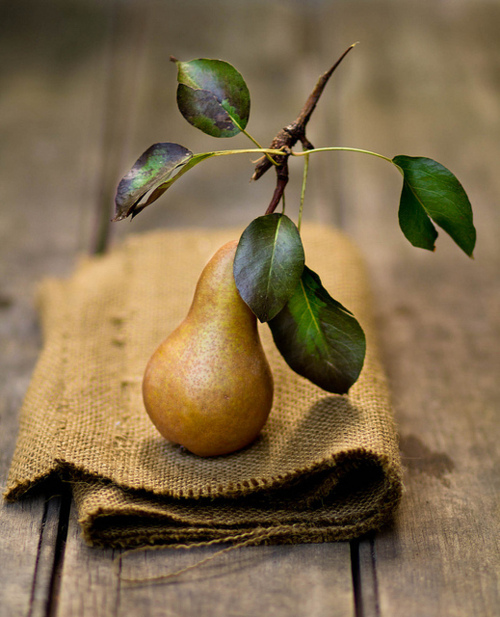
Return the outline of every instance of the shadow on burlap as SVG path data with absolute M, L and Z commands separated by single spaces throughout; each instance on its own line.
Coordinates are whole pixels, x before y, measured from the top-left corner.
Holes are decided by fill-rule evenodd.
M 243 451 L 205 460 L 163 440 L 145 413 L 140 392 L 144 367 L 153 350 L 186 315 L 199 274 L 208 259 L 224 242 L 238 237 L 242 230 L 199 230 L 165 231 L 133 236 L 105 256 L 84 259 L 69 280 L 45 280 L 38 296 L 45 342 L 21 412 L 20 431 L 4 497 L 13 501 L 42 481 L 57 474 L 71 484 L 85 541 L 95 545 L 132 547 L 146 544 L 204 542 L 287 543 L 347 540 L 380 526 L 393 515 L 401 495 L 401 466 L 385 376 L 378 359 L 370 297 L 365 271 L 358 251 L 346 237 L 331 228 L 310 224 L 302 230 L 307 265 L 317 272 L 331 295 L 354 313 L 365 329 L 369 349 L 361 377 L 346 397 L 327 393 L 291 371 L 275 348 L 266 325 L 259 330 L 275 379 L 275 401 L 268 423 L 259 438 Z

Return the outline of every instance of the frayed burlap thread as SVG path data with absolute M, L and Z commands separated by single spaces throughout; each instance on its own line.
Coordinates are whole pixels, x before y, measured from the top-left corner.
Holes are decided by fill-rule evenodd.
M 187 314 L 197 279 L 208 258 L 226 241 L 239 237 L 241 230 L 186 230 L 160 231 L 130 237 L 105 256 L 83 259 L 69 280 L 44 280 L 38 295 L 44 343 L 21 413 L 19 434 L 5 496 L 13 501 L 46 478 L 57 475 L 71 483 L 84 537 L 89 544 L 128 547 L 144 545 L 210 542 L 245 538 L 245 544 L 336 541 L 353 538 L 382 525 L 395 512 L 401 493 L 401 467 L 386 378 L 379 361 L 368 282 L 360 253 L 342 233 L 324 226 L 309 224 L 302 231 L 307 265 L 318 273 L 330 294 L 355 313 L 367 333 L 368 351 L 361 377 L 346 397 L 329 394 L 292 372 L 276 350 L 267 326 L 260 327 L 263 344 L 275 377 L 275 399 L 271 416 L 259 439 L 238 453 L 208 459 L 200 458 L 161 438 L 144 411 L 141 394 L 142 373 L 150 354 Z

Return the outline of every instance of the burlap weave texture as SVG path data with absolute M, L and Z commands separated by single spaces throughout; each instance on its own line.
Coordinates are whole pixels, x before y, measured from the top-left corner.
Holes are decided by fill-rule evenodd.
M 353 311 L 367 333 L 368 351 L 361 377 L 347 396 L 330 395 L 291 371 L 275 348 L 266 325 L 259 330 L 275 379 L 275 402 L 267 425 L 258 440 L 241 452 L 205 460 L 163 440 L 151 423 L 142 404 L 141 384 L 144 367 L 153 350 L 186 315 L 198 276 L 207 260 L 224 242 L 238 237 L 242 230 L 195 230 L 161 231 L 131 237 L 105 256 L 83 260 L 69 280 L 44 280 L 39 295 L 44 345 L 22 409 L 19 436 L 10 471 L 6 497 L 13 500 L 44 479 L 56 473 L 71 482 L 85 539 L 92 544 L 125 546 L 253 537 L 258 542 L 314 542 L 353 538 L 382 524 L 395 510 L 401 493 L 401 473 L 397 443 L 386 380 L 378 358 L 368 283 L 360 254 L 347 238 L 336 230 L 310 223 L 302 232 L 308 266 L 317 272 L 331 295 Z

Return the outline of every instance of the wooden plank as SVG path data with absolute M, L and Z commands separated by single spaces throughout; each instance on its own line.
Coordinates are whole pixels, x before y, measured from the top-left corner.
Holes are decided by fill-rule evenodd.
M 29 609 L 26 613 L 31 617 L 44 617 L 50 613 L 59 562 L 63 555 L 66 513 L 70 497 L 67 490 L 64 495 L 56 495 L 49 497 L 45 497 L 44 508 L 44 515 L 40 532 L 36 568 L 31 586 L 31 591 Z
M 463 182 L 474 204 L 479 243 L 472 263 L 441 232 L 435 256 L 409 247 L 398 228 L 396 214 L 401 180 L 380 162 L 351 157 L 344 164 L 345 225 L 366 251 L 375 284 L 383 347 L 392 385 L 401 438 L 406 490 L 396 524 L 360 544 L 360 608 L 364 615 L 488 615 L 498 612 L 498 578 L 500 570 L 498 543 L 498 413 L 499 253 L 497 247 L 499 224 L 495 198 L 500 186 L 493 162 L 499 157 L 500 115 L 491 100 L 498 97 L 498 40 L 492 25 L 500 20 L 498 6 L 481 4 L 397 6 L 393 3 L 357 4 L 332 10 L 346 37 L 356 34 L 364 43 L 357 50 L 355 71 L 346 86 L 345 143 L 392 155 L 401 153 L 429 155 L 451 168 Z
M 1 337 L 0 374 L 0 481 L 3 490 L 14 447 L 18 424 L 18 415 L 41 345 L 34 300 L 36 284 L 42 276 L 69 274 L 77 254 L 88 238 L 88 210 L 95 184 L 81 173 L 83 168 L 92 178 L 99 141 L 99 61 L 106 28 L 106 11 L 89 2 L 71 8 L 60 4 L 27 2 L 2 4 L 0 19 L 0 44 L 2 95 L 0 99 L 0 128 L 2 135 L 0 178 L 2 197 L 0 204 L 0 333 Z M 0 502 L 0 565 L 1 573 L 0 604 L 4 615 L 46 615 L 49 609 L 54 567 L 58 559 L 57 542 L 62 501 L 59 497 L 49 498 L 42 494 L 11 505 Z
M 65 544 L 64 557 L 59 574 L 59 578 L 56 589 L 58 598 L 53 599 L 53 615 L 58 617 L 75 616 L 87 616 L 104 617 L 117 614 L 120 599 L 119 562 L 115 562 L 116 552 L 111 549 L 97 549 L 86 546 L 82 539 L 76 509 L 72 505 L 68 526 L 68 532 Z
M 441 280 L 457 277 L 453 259 L 449 259 L 422 285 L 420 265 L 409 264 L 393 278 L 398 291 L 382 305 L 383 333 L 398 411 L 403 457 L 406 468 L 406 492 L 397 526 L 378 537 L 374 543 L 380 606 L 388 614 L 398 613 L 436 615 L 494 615 L 499 605 L 498 590 L 499 561 L 498 540 L 498 372 L 500 368 L 497 349 L 499 325 L 497 308 L 500 300 L 498 292 L 498 260 L 480 273 L 469 268 L 466 276 L 461 275 L 454 294 L 449 287 L 443 294 Z M 482 267 L 479 258 L 474 266 Z
M 44 507 L 43 498 L 39 498 L 15 507 L 2 505 L 0 509 L 0 529 L 1 539 L 0 548 L 2 587 L 0 594 L 0 600 L 6 615 L 27 615 L 31 606 L 32 596 L 32 591 L 37 570 L 37 561 L 39 540 L 44 518 Z
M 325 617 L 354 615 L 354 606 L 352 602 L 352 584 L 350 568 L 345 566 L 349 559 L 349 543 L 340 543 L 327 545 L 303 545 L 242 548 L 217 556 L 210 562 L 171 580 L 159 581 L 155 584 L 122 584 L 119 616 L 129 614 L 130 607 L 143 607 L 146 614 L 153 616 L 165 614 L 165 608 L 173 615 L 234 615 L 249 616 L 269 614 L 294 617 L 299 616 Z M 176 555 L 156 555 L 153 561 L 150 554 L 136 554 L 125 557 L 122 569 L 122 578 L 147 578 L 151 576 L 167 575 L 176 569 L 194 564 L 205 557 L 214 555 L 212 549 L 196 549 L 192 551 L 178 551 Z
M 56 616 L 60 617 L 68 615 L 91 615 L 98 617 L 129 615 L 139 611 L 149 617 L 172 615 L 222 616 L 233 615 L 252 617 L 261 614 L 285 615 L 291 617 L 354 617 L 354 605 L 352 601 L 352 582 L 349 564 L 349 544 L 279 546 L 238 548 L 229 552 L 219 554 L 220 549 L 200 548 L 185 550 L 166 549 L 125 553 L 120 560 L 120 550 L 88 548 L 82 541 L 75 511 L 71 515 L 59 592 Z M 173 573 L 199 563 L 200 565 L 180 575 L 169 578 Z M 208 562 L 201 564 L 206 558 L 213 558 Z

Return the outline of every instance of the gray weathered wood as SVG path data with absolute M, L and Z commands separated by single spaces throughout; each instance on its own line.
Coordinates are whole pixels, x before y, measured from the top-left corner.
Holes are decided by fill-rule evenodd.
M 349 564 L 349 543 L 243 548 L 219 554 L 220 549 L 204 548 L 185 550 L 166 549 L 125 553 L 121 559 L 118 551 L 91 548 L 83 544 L 74 510 L 71 516 L 62 572 L 56 615 L 126 616 L 138 612 L 149 616 L 180 615 L 219 616 L 234 615 L 251 617 L 262 614 L 313 617 L 331 616 L 354 617 L 351 570 Z M 200 562 L 208 557 L 214 559 L 176 577 L 168 578 L 171 574 Z
M 388 364 L 394 383 L 394 396 L 397 406 L 407 490 L 396 526 L 376 538 L 375 549 L 381 607 L 390 614 L 400 610 L 407 613 L 415 604 L 428 615 L 494 615 L 499 606 L 498 587 L 499 568 L 498 481 L 498 376 L 500 369 L 498 352 L 499 313 L 488 308 L 500 305 L 498 285 L 499 262 L 491 254 L 487 264 L 478 256 L 477 261 L 457 274 L 454 259 L 444 254 L 442 263 L 423 282 L 419 264 L 405 263 L 394 277 L 399 290 L 384 306 L 382 335 L 388 352 Z M 455 281 L 443 289 L 443 280 Z M 390 351 L 398 348 L 398 357 Z
M 434 2 L 264 3 L 201 2 L 109 2 L 40 2 L 4 3 L 0 10 L 2 72 L 0 123 L 2 134 L 1 184 L 0 301 L 2 352 L 0 359 L 0 473 L 3 486 L 17 431 L 17 413 L 40 347 L 34 304 L 35 283 L 43 276 L 69 274 L 78 252 L 95 245 L 97 205 L 107 215 L 116 182 L 143 150 L 156 141 L 178 141 L 195 151 L 248 146 L 246 139 L 214 140 L 190 127 L 175 110 L 175 67 L 167 61 L 170 54 L 186 59 L 202 55 L 227 59 L 243 72 L 253 95 L 249 129 L 263 144 L 297 113 L 316 78 L 352 41 L 362 41 L 328 85 L 308 134 L 314 145 L 353 145 L 389 154 L 425 154 L 450 167 L 463 182 L 474 204 L 480 241 L 472 263 L 441 233 L 434 255 L 410 247 L 398 229 L 396 212 L 400 189 L 400 175 L 385 162 L 349 153 L 319 155 L 313 162 L 307 194 L 306 217 L 342 224 L 365 251 L 374 283 L 384 353 L 391 380 L 405 466 L 406 493 L 395 524 L 360 542 L 352 579 L 348 544 L 245 548 L 223 554 L 174 580 L 136 585 L 124 579 L 163 576 L 217 551 L 212 547 L 189 552 L 158 551 L 130 554 L 117 561 L 118 553 L 84 546 L 73 508 L 66 536 L 67 496 L 46 502 L 44 495 L 13 505 L 0 504 L 0 602 L 6 615 L 176 615 L 336 615 L 488 617 L 498 611 L 498 448 L 499 298 L 498 201 L 500 178 L 496 171 L 500 139 L 498 5 L 487 1 Z M 264 211 L 275 183 L 272 175 L 249 185 L 250 161 L 244 156 L 202 164 L 132 223 L 112 225 L 112 238 L 161 226 L 242 224 Z M 296 178 L 288 190 L 287 209 L 296 214 L 301 162 L 292 161 Z
M 135 585 L 124 582 L 120 594 L 121 602 L 119 614 L 125 616 L 132 605 L 144 607 L 148 615 L 165 615 L 165 606 L 171 615 L 198 615 L 203 616 L 226 615 L 251 616 L 264 614 L 321 617 L 334 616 L 343 617 L 354 616 L 351 572 L 349 566 L 349 543 L 339 543 L 327 545 L 306 545 L 242 548 L 217 556 L 210 562 L 169 581 L 160 581 L 156 584 Z M 126 555 L 122 568 L 122 576 L 128 578 L 146 578 L 150 576 L 169 575 L 173 568 L 186 567 L 213 553 L 213 549 L 197 549 L 172 556 L 164 555 L 151 562 L 150 555 Z
M 0 366 L 0 481 L 3 491 L 18 429 L 18 412 L 40 349 L 41 343 L 35 308 L 36 283 L 44 276 L 69 274 L 77 254 L 87 242 L 89 231 L 88 209 L 92 208 L 96 153 L 99 147 L 100 120 L 97 114 L 100 86 L 97 76 L 101 49 L 106 37 L 106 14 L 97 3 L 86 3 L 66 10 L 56 3 L 23 2 L 0 7 L 0 46 L 1 68 L 0 127 L 2 135 L 0 173 L 2 196 L 0 203 L 0 327 L 1 343 Z M 29 615 L 35 617 L 48 614 L 60 518 L 60 499 L 43 494 L 15 504 L 0 503 L 0 613 L 7 616 Z
M 499 268 L 497 199 L 500 183 L 492 163 L 500 155 L 500 111 L 491 106 L 492 79 L 499 69 L 499 42 L 492 25 L 500 19 L 499 7 L 466 4 L 441 6 L 429 20 L 429 6 L 393 7 L 391 28 L 375 6 L 363 6 L 370 28 L 366 33 L 369 43 L 380 48 L 375 56 L 359 47 L 358 65 L 347 88 L 345 139 L 390 156 L 401 153 L 429 155 L 451 168 L 463 182 L 474 204 L 479 241 L 474 262 L 467 259 L 441 231 L 435 255 L 409 247 L 397 226 L 396 213 L 401 179 L 379 161 L 351 159 L 345 164 L 345 225 L 366 248 L 377 294 L 383 347 L 392 385 L 403 456 L 406 490 L 396 524 L 360 545 L 361 603 L 365 615 L 496 615 L 500 604 L 498 585 L 500 570 L 498 539 L 499 417 Z M 354 12 L 340 11 L 336 14 L 346 31 L 360 30 Z
M 82 540 L 75 508 L 72 506 L 68 524 L 68 532 L 64 550 L 64 558 L 59 575 L 58 590 L 58 596 L 53 608 L 53 614 L 58 617 L 74 615 L 103 617 L 117 615 L 120 599 L 119 563 L 115 561 L 116 552 L 111 549 L 96 549 L 86 546 Z

